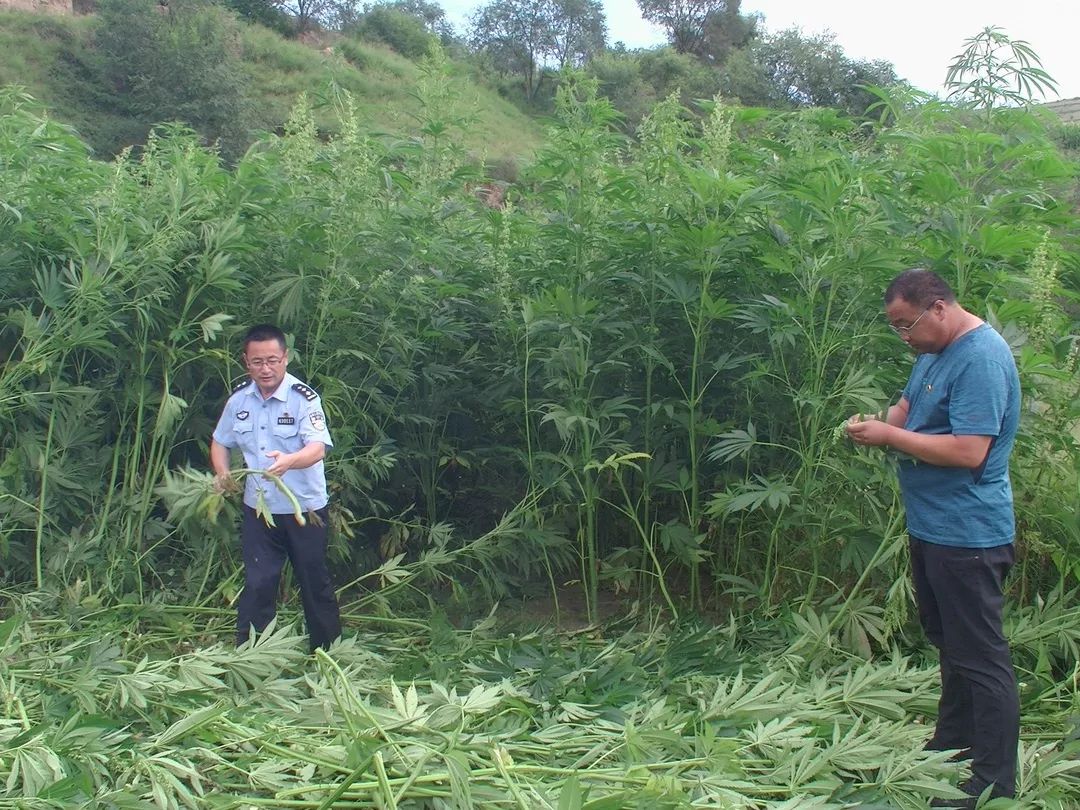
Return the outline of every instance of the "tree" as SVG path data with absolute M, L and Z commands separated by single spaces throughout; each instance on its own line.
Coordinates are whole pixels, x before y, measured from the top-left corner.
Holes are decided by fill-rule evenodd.
M 720 60 L 734 47 L 741 47 L 754 35 L 755 19 L 743 17 L 740 13 L 741 0 L 637 0 L 643 18 L 666 29 L 669 41 L 677 51 Z
M 419 59 L 428 53 L 436 39 L 434 34 L 428 30 L 422 19 L 398 9 L 395 4 L 380 4 L 372 7 L 360 16 L 356 22 L 346 29 L 364 38 L 376 40 L 385 43 L 399 53 L 411 59 Z
M 603 49 L 606 36 L 606 25 L 600 0 L 494 0 L 478 10 L 471 20 L 470 45 L 491 59 L 495 68 L 505 73 L 514 73 L 522 78 L 526 100 L 532 103 L 543 80 L 543 68 L 551 66 L 563 67 L 582 64 L 592 55 Z
M 552 37 L 550 56 L 560 68 L 581 66 L 594 55 L 602 51 L 606 45 L 607 29 L 605 16 L 600 0 L 559 0 L 553 4 L 551 17 Z
M 833 34 L 820 34 L 807 37 L 797 29 L 791 29 L 758 39 L 750 47 L 734 52 L 724 67 L 723 94 L 738 99 L 744 104 L 771 107 L 832 107 L 860 117 L 878 98 L 862 88 L 869 85 L 888 86 L 898 82 L 893 65 L 883 61 L 866 62 L 849 58 L 835 42 Z
M 471 19 L 470 43 L 474 49 L 486 55 L 498 71 L 520 75 L 523 81 L 526 100 L 531 102 L 539 86 L 542 61 L 551 46 L 551 31 L 545 16 L 547 3 L 542 0 L 495 0 L 477 11 Z
M 444 44 L 454 38 L 454 29 L 447 19 L 444 9 L 436 2 L 428 0 L 390 0 L 389 2 L 373 4 L 368 7 L 369 12 L 375 8 L 382 6 L 390 8 L 420 20 L 428 31 L 438 37 Z
M 740 13 L 741 0 L 730 0 L 723 8 L 711 12 L 704 18 L 703 37 L 698 56 L 713 64 L 723 64 L 730 53 L 749 44 L 757 34 L 758 16 L 745 16 Z
M 335 0 L 275 0 L 277 7 L 295 19 L 296 27 L 300 33 L 322 24 L 328 23 L 339 14 L 339 3 Z
M 428 53 L 435 38 L 445 47 L 458 42 L 453 27 L 447 19 L 445 12 L 438 3 L 427 0 L 383 0 L 365 5 L 364 11 L 350 20 L 343 19 L 341 27 L 343 31 L 384 42 L 400 53 L 413 59 L 420 58 Z

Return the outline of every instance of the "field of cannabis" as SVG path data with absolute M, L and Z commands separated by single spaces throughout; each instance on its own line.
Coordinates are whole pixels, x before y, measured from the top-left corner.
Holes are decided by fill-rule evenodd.
M 420 71 L 416 132 L 407 140 L 369 134 L 346 93 L 333 98 L 338 135 L 323 138 L 304 100 L 281 136 L 266 136 L 232 166 L 176 125 L 108 164 L 16 90 L 0 90 L 0 782 L 0 808 L 924 808 L 933 797 L 954 797 L 964 766 L 922 749 L 936 712 L 937 665 L 915 621 L 902 510 L 890 454 L 849 445 L 837 429 L 851 413 L 881 411 L 900 391 L 912 359 L 882 317 L 881 292 L 897 271 L 916 265 L 938 270 L 1013 346 L 1026 402 L 1012 466 L 1019 561 L 1009 582 L 1007 626 L 1021 687 L 1023 729 L 1018 799 L 985 807 L 1080 807 L 1080 609 L 1078 239 L 1074 165 L 1057 150 L 1045 120 L 1025 108 L 951 105 L 902 91 L 880 91 L 879 120 L 859 124 L 823 108 L 786 114 L 703 101 L 691 112 L 675 96 L 658 105 L 631 139 L 590 81 L 565 75 L 546 144 L 508 188 L 498 187 L 459 145 L 471 121 L 436 54 Z M 332 649 L 309 656 L 291 598 L 275 625 L 242 649 L 231 646 L 239 577 L 235 501 L 213 491 L 206 456 L 210 433 L 231 385 L 244 376 L 236 340 L 249 324 L 278 321 L 289 335 L 291 367 L 321 393 L 336 446 L 328 459 L 333 557 L 346 634 Z M 558 597 L 581 611 L 573 624 L 514 606 Z
M 948 753 L 921 751 L 936 704 L 936 669 L 919 657 L 892 652 L 868 662 L 834 647 L 828 629 L 829 613 L 802 612 L 783 619 L 733 618 L 726 625 L 660 621 L 639 615 L 576 633 L 506 628 L 488 617 L 459 632 L 440 615 L 421 621 L 353 614 L 347 639 L 313 657 L 290 627 L 273 628 L 239 651 L 212 638 L 233 635 L 218 612 L 156 604 L 97 607 L 77 588 L 52 601 L 36 595 L 16 600 L 16 613 L 2 625 L 4 716 L 0 739 L 8 807 L 232 807 L 301 808 L 366 807 L 650 808 L 707 807 L 748 808 L 926 807 L 930 796 L 960 796 L 953 787 L 961 766 L 947 761 Z M 1024 674 L 1025 732 L 1021 746 L 1020 791 L 1030 807 L 1075 808 L 1077 799 L 1076 681 L 1059 683 L 1036 667 Z M 1039 657 L 1075 651 L 1077 611 L 1056 603 L 1017 616 L 1010 635 L 1029 666 Z M 997 799 L 986 807 L 1018 807 Z

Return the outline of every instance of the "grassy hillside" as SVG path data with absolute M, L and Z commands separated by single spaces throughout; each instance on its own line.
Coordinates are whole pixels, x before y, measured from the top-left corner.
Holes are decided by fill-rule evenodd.
M 335 116 L 319 114 L 318 103 L 332 96 L 336 87 L 351 92 L 370 131 L 408 133 L 419 104 L 412 93 L 421 74 L 417 64 L 378 44 L 341 39 L 322 49 L 287 40 L 264 28 L 245 25 L 242 34 L 243 63 L 248 71 L 253 123 L 259 128 L 272 131 L 281 128 L 299 94 L 305 91 L 316 105 L 317 122 L 329 131 Z M 64 18 L 13 11 L 0 11 L 0 85 L 16 84 L 25 88 L 45 105 L 56 119 L 73 125 L 103 158 L 145 137 L 145 124 L 119 113 L 118 98 L 104 80 L 94 43 L 95 17 Z M 541 126 L 492 90 L 473 83 L 465 67 L 450 65 L 461 115 L 469 121 L 463 144 L 473 153 L 499 163 L 512 163 L 529 156 L 541 141 Z

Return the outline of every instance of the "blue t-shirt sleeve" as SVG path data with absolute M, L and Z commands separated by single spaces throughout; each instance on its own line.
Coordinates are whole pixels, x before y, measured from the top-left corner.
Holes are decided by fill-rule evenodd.
M 1001 433 L 1011 385 L 1009 372 L 995 359 L 983 356 L 973 356 L 963 370 L 957 375 L 951 388 L 949 400 L 949 419 L 953 435 L 976 435 L 996 437 Z

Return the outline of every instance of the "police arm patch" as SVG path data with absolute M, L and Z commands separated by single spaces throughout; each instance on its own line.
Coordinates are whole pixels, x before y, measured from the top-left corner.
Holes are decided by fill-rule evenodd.
M 316 400 L 318 398 L 318 394 L 310 387 L 302 383 L 296 383 L 292 385 L 292 389 L 296 391 L 309 402 Z
M 325 415 L 320 411 L 314 411 L 309 416 L 312 427 L 316 432 L 323 432 L 326 428 Z

